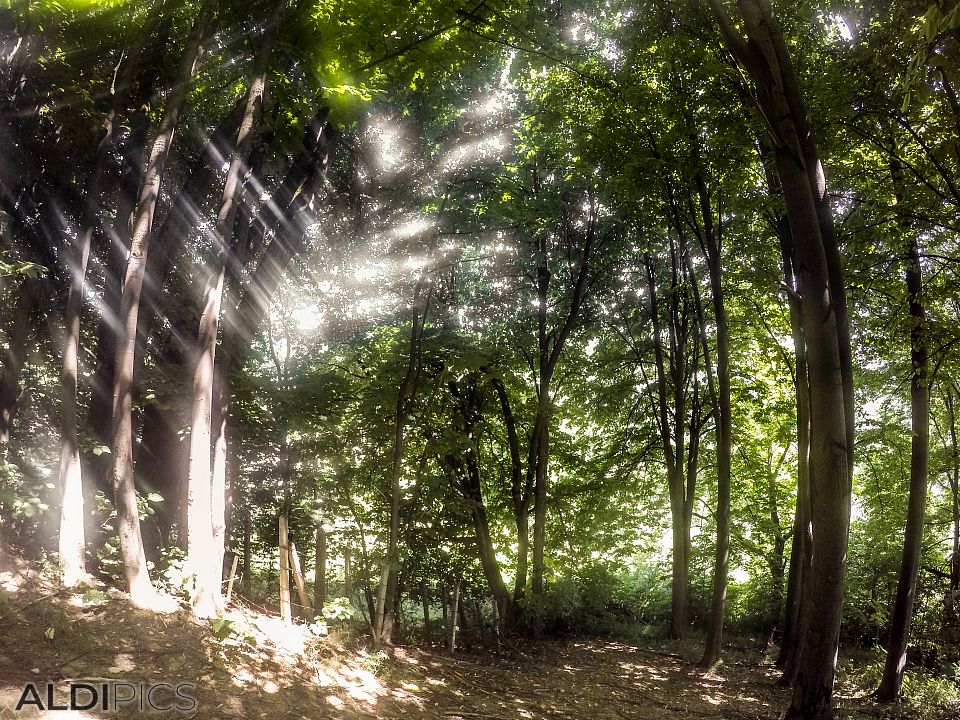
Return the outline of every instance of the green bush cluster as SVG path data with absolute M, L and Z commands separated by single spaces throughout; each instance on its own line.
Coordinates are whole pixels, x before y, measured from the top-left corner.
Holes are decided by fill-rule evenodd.
M 590 635 L 633 634 L 640 629 L 657 627 L 662 624 L 669 613 L 669 590 L 653 567 L 633 572 L 614 569 L 605 563 L 594 563 L 584 566 L 575 573 L 560 576 L 547 586 L 541 599 L 525 601 L 524 608 L 531 622 L 535 623 L 549 635 Z

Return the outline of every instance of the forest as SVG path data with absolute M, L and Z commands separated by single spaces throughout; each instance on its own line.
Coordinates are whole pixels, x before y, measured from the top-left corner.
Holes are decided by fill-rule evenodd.
M 955 718 L 960 709 L 960 1 L 938 0 L 3 0 L 0 24 L 0 716 L 45 717 L 68 695 L 76 717 L 131 717 L 118 688 L 144 682 L 191 683 L 194 718 L 340 718 Z M 103 704 L 75 705 L 76 682 L 103 683 Z

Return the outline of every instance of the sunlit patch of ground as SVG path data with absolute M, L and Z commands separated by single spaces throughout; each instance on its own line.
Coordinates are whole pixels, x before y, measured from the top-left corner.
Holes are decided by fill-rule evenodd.
M 197 683 L 198 708 L 184 717 L 200 720 L 326 718 L 431 718 L 448 720 L 505 719 L 611 720 L 703 717 L 758 720 L 778 718 L 789 701 L 789 691 L 775 687 L 776 670 L 759 648 L 727 649 L 722 666 L 707 672 L 695 666 L 702 648 L 696 641 L 644 647 L 602 640 L 540 643 L 522 646 L 522 652 L 501 656 L 463 653 L 452 656 L 441 649 L 394 648 L 389 658 L 363 649 L 349 649 L 302 626 L 290 626 L 262 614 L 236 608 L 227 615 L 237 630 L 225 639 L 215 639 L 208 623 L 197 624 L 187 612 L 160 615 L 131 607 L 120 592 L 103 590 L 105 599 L 97 603 L 84 602 L 82 594 L 61 590 L 18 560 L 0 556 L 0 717 L 16 704 L 25 683 L 53 681 L 59 698 L 65 697 L 70 680 Z M 15 717 L 87 718 L 132 717 L 130 713 L 40 712 L 33 707 Z M 845 698 L 842 717 L 862 718 L 877 711 Z

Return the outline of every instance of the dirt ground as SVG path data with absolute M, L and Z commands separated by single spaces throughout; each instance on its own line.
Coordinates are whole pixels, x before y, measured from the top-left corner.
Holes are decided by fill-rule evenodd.
M 330 638 L 318 638 L 301 626 L 285 626 L 275 619 L 247 611 L 234 611 L 230 616 L 236 630 L 225 639 L 216 639 L 209 624 L 195 622 L 187 611 L 161 615 L 132 608 L 119 592 L 101 589 L 92 596 L 65 591 L 45 581 L 43 576 L 6 557 L 0 568 L 0 717 L 136 717 L 131 711 L 41 711 L 33 705 L 12 714 L 25 684 L 55 682 L 54 699 L 66 699 L 70 681 L 148 683 L 194 682 L 197 707 L 181 716 L 201 720 L 253 718 L 287 719 L 306 718 L 426 718 L 472 720 L 479 718 L 551 718 L 573 720 L 691 718 L 772 719 L 780 716 L 790 693 L 774 685 L 776 673 L 768 658 L 757 649 L 727 651 L 725 664 L 713 673 L 696 668 L 700 645 L 686 642 L 644 647 L 597 639 L 529 644 L 503 655 L 458 653 L 452 656 L 441 648 L 395 648 L 388 656 Z M 859 702 L 842 701 L 838 717 L 876 717 L 877 710 Z

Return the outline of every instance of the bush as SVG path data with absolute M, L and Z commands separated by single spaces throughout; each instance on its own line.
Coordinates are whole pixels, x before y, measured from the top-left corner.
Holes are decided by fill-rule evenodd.
M 650 569 L 638 573 L 616 572 L 607 564 L 595 563 L 586 566 L 574 575 L 564 575 L 549 583 L 540 598 L 526 600 L 524 610 L 530 621 L 539 624 L 548 635 L 619 634 L 635 632 L 638 626 L 661 622 L 669 607 L 669 593 L 665 594 L 657 573 Z

